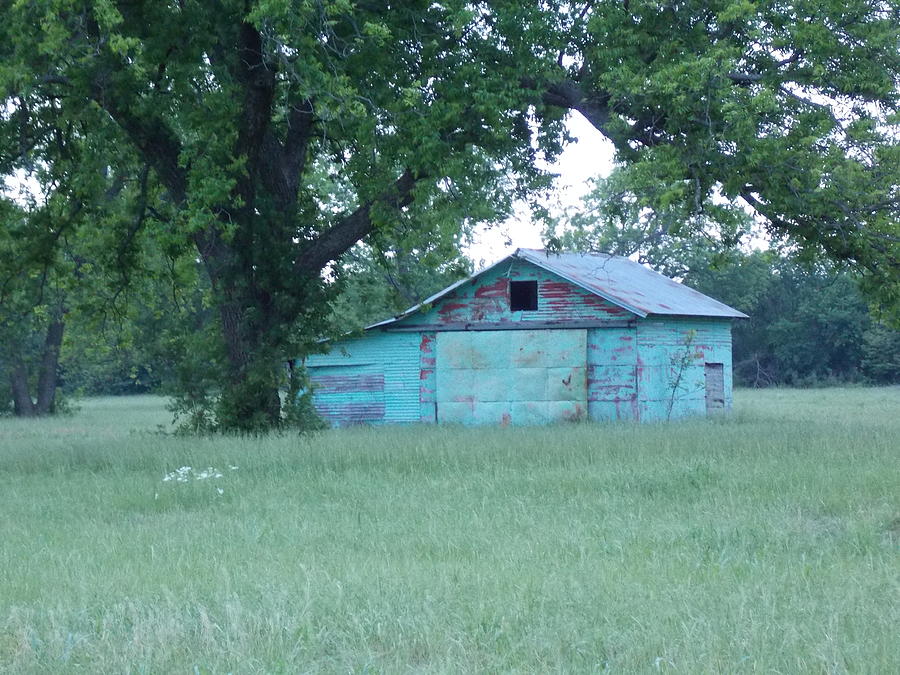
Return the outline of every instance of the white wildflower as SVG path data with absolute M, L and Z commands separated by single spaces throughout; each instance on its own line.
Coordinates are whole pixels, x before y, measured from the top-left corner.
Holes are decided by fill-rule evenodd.
M 207 467 L 206 469 L 195 471 L 189 466 L 182 466 L 174 471 L 166 474 L 162 479 L 163 482 L 173 481 L 184 483 L 190 482 L 192 480 L 204 480 L 212 478 L 215 479 L 223 477 L 223 474 L 217 469 L 213 467 Z

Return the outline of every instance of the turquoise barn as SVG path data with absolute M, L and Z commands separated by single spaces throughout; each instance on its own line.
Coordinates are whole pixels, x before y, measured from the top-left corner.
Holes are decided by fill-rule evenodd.
M 369 423 L 433 423 L 527 425 L 588 419 L 650 421 L 710 414 L 732 406 L 731 322 L 744 314 L 626 258 L 602 254 L 550 253 L 533 249 L 517 249 L 512 255 L 445 289 L 399 315 L 368 327 L 361 336 L 333 342 L 328 354 L 309 356 L 305 362 L 313 387 L 315 407 L 321 416 L 335 426 Z

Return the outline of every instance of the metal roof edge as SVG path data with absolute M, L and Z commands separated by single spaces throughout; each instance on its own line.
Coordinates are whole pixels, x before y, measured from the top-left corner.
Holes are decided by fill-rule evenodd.
M 400 321 L 412 315 L 427 305 L 430 305 L 465 284 L 506 261 L 517 256 L 519 249 L 516 249 L 513 253 L 502 258 L 496 262 L 489 265 L 475 272 L 471 275 L 452 284 L 425 299 L 419 303 L 410 307 L 394 317 L 364 327 L 363 331 L 368 331 L 371 329 L 380 328 Z

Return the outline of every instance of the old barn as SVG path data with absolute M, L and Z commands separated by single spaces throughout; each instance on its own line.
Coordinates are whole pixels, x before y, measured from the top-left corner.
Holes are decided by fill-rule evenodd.
M 333 343 L 329 354 L 311 356 L 305 361 L 314 387 L 314 406 L 331 424 L 384 423 L 540 424 L 564 420 L 657 420 L 709 413 L 731 407 L 731 321 L 746 315 L 626 258 L 601 254 L 552 253 L 531 249 L 521 249 L 471 277 L 441 291 L 398 316 L 368 327 L 363 335 Z

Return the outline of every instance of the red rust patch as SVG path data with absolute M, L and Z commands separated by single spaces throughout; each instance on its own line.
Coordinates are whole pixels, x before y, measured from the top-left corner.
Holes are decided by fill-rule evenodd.
M 458 310 L 467 308 L 467 304 L 458 302 L 454 303 L 447 302 L 443 304 L 438 310 L 438 314 L 444 316 Z
M 508 283 L 506 278 L 502 278 L 491 284 L 487 284 L 476 289 L 475 292 L 475 298 L 506 298 L 508 293 Z
M 384 390 L 384 378 L 382 374 L 363 374 L 361 375 L 327 375 L 313 376 L 309 379 L 315 388 L 316 393 L 323 394 L 380 391 Z

